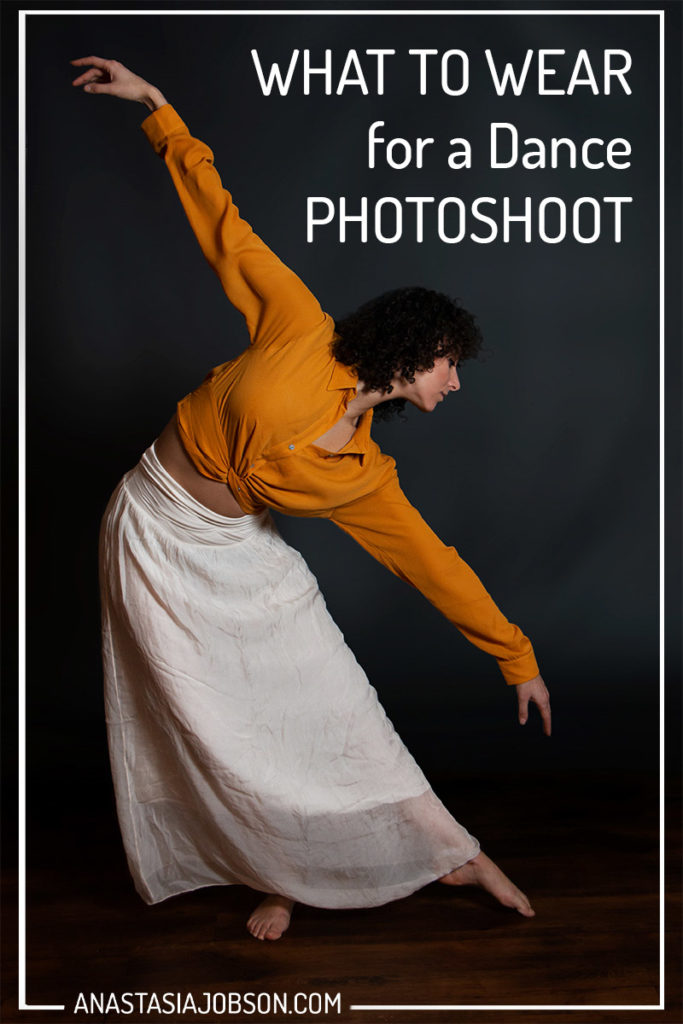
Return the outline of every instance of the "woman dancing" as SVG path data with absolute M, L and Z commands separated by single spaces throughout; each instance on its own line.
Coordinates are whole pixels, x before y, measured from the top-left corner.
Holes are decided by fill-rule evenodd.
M 469 640 L 496 658 L 507 683 L 516 686 L 520 722 L 526 722 L 530 700 L 540 708 L 546 734 L 550 734 L 550 702 L 528 638 L 504 617 L 471 569 L 433 533 L 400 489 L 394 463 L 370 437 L 371 420 L 409 402 L 427 412 L 459 387 L 457 363 L 477 353 L 481 338 L 472 315 L 445 296 L 417 287 L 383 295 L 336 325 L 300 280 L 285 267 L 243 220 L 214 168 L 211 150 L 194 137 L 160 91 L 117 62 L 89 56 L 71 62 L 85 69 L 72 83 L 86 91 L 141 102 L 151 111 L 141 126 L 156 152 L 164 159 L 196 237 L 230 300 L 244 316 L 252 345 L 238 357 L 212 370 L 200 387 L 179 402 L 175 416 L 113 494 L 102 524 L 101 559 L 106 715 L 118 814 L 131 873 L 141 897 L 150 904 L 205 885 L 243 883 L 267 895 L 247 922 L 256 939 L 278 939 L 288 927 L 294 901 L 329 908 L 373 906 L 403 897 L 436 879 L 451 885 L 477 884 L 526 917 L 534 914 L 528 900 L 447 811 L 398 737 L 332 618 L 302 557 L 281 539 L 267 510 L 331 519 L 397 575 L 418 588 Z

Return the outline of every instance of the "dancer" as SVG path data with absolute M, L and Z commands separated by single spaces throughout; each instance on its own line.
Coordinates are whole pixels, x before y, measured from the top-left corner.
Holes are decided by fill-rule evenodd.
M 444 807 L 397 735 L 332 618 L 302 557 L 281 539 L 267 510 L 331 519 L 397 575 L 418 588 L 473 643 L 496 658 L 507 682 L 516 687 L 520 722 L 527 721 L 529 701 L 538 705 L 546 734 L 550 735 L 550 702 L 528 638 L 504 617 L 471 569 L 434 534 L 400 490 L 394 462 L 370 438 L 371 419 L 410 402 L 426 413 L 459 388 L 457 364 L 477 353 L 481 338 L 473 317 L 456 302 L 424 288 L 398 289 L 335 324 L 300 280 L 280 262 L 242 218 L 214 168 L 211 150 L 193 136 L 160 91 L 115 61 L 89 56 L 71 62 L 84 70 L 72 83 L 88 92 L 142 102 L 151 112 L 141 125 L 156 152 L 164 159 L 196 237 L 231 302 L 243 313 L 252 344 L 238 357 L 212 370 L 201 386 L 180 401 L 174 417 L 113 494 L 101 525 L 101 566 L 106 715 L 118 814 L 131 873 L 139 893 L 149 904 L 204 885 L 241 883 L 267 894 L 247 923 L 256 939 L 278 939 L 288 927 L 294 901 L 330 908 L 377 906 L 413 892 L 430 881 L 481 886 L 526 917 L 534 915 L 528 900 Z

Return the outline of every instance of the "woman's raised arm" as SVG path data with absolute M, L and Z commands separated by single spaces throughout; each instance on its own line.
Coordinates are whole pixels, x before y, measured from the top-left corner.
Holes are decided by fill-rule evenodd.
M 90 56 L 73 61 L 74 65 L 90 67 L 73 82 L 88 91 L 143 102 L 152 112 L 141 125 L 151 144 L 166 164 L 190 224 L 207 260 L 219 278 L 230 301 L 244 316 L 253 344 L 278 347 L 296 337 L 315 331 L 330 336 L 333 324 L 308 288 L 269 248 L 240 215 L 230 193 L 223 187 L 209 147 L 191 136 L 187 127 L 159 90 L 117 62 Z

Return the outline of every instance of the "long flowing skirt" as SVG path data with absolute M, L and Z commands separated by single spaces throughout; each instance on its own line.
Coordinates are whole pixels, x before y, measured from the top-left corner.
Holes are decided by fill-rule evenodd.
M 268 512 L 234 519 L 215 514 L 193 499 L 161 466 L 152 447 L 122 480 L 109 503 L 102 525 L 100 554 L 106 718 L 118 814 L 129 866 L 139 893 L 148 904 L 202 886 L 240 883 L 311 905 L 331 908 L 375 906 L 407 895 L 476 856 L 479 844 L 445 809 L 394 730 L 367 679 L 330 616 L 316 582 L 300 554 L 282 540 Z

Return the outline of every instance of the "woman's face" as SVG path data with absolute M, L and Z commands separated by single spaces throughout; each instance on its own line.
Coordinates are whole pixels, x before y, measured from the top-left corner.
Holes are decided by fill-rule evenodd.
M 414 383 L 406 382 L 402 397 L 404 397 L 423 412 L 431 412 L 449 393 L 461 389 L 457 371 L 457 361 L 453 356 L 437 357 L 431 370 L 416 371 Z

